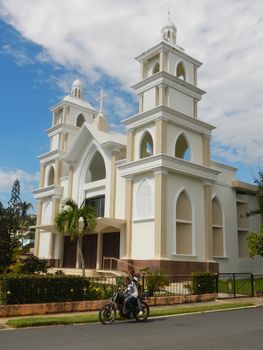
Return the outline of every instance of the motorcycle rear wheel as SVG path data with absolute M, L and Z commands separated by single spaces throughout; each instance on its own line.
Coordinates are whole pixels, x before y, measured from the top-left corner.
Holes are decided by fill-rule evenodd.
M 99 318 L 100 322 L 104 325 L 109 325 L 113 323 L 115 321 L 116 317 L 116 312 L 115 308 L 113 304 L 106 304 L 100 309 L 99 314 Z

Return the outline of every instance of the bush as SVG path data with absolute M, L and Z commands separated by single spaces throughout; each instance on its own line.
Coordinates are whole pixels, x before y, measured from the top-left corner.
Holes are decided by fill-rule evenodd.
M 169 285 L 169 281 L 167 276 L 159 272 L 148 272 L 146 276 L 145 277 L 146 288 L 149 294 L 149 296 L 154 296 L 154 293 L 159 291 L 164 288 L 164 287 Z
M 39 259 L 39 258 L 33 255 L 29 255 L 24 259 L 22 259 L 14 265 L 12 267 L 10 271 L 14 273 L 25 274 L 43 273 L 47 273 L 47 271 L 49 267 L 48 260 L 43 259 Z
M 216 293 L 217 289 L 217 275 L 213 273 L 201 273 L 195 272 L 197 273 L 192 273 L 193 279 L 192 292 L 193 294 L 197 294 Z

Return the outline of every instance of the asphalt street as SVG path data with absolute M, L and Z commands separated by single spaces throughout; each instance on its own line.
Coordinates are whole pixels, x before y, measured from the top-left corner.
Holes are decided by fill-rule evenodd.
M 46 327 L 16 330 L 0 330 L 0 350 L 26 350 L 30 349 L 45 350 L 79 350 L 86 349 L 93 350 L 112 349 L 116 350 L 143 349 L 149 349 L 153 350 L 157 349 L 198 350 L 231 350 L 235 349 L 242 350 L 263 350 L 263 308 L 258 308 L 219 312 L 158 318 L 150 319 L 145 323 L 135 323 L 134 321 L 116 322 L 112 325 L 108 326 L 97 324 Z

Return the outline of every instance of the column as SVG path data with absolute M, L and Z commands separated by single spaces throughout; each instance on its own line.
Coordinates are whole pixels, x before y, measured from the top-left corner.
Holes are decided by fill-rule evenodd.
M 165 86 L 164 84 L 160 84 L 159 86 L 158 84 L 159 92 L 159 104 L 165 105 L 166 103 L 166 99 Z
M 164 51 L 160 51 L 159 58 L 160 56 L 160 71 L 165 71 L 165 55 Z
M 116 167 L 115 163 L 118 159 L 119 161 L 119 152 L 115 151 L 112 152 L 111 163 L 111 182 L 110 201 L 110 216 L 111 218 L 115 218 L 115 213 L 116 195 Z
M 97 248 L 96 265 L 96 270 L 101 270 L 102 268 L 102 258 L 103 260 L 102 254 L 103 238 L 103 234 L 99 232 L 97 235 Z
M 131 248 L 132 228 L 132 217 L 133 197 L 133 180 L 132 178 L 128 178 L 127 180 L 126 178 L 125 201 L 125 214 L 127 223 L 126 228 L 126 235 L 125 250 L 125 254 L 126 258 L 130 258 L 131 256 Z
M 40 167 L 40 173 L 39 182 L 39 186 L 40 188 L 44 187 L 45 183 L 45 167 L 46 166 L 42 165 Z
M 209 183 L 205 183 L 204 186 L 204 220 L 205 240 L 205 255 L 206 261 L 212 261 L 213 259 L 213 240 L 212 221 L 212 198 L 211 191 L 212 193 L 211 187 L 213 186 Z
M 68 198 L 70 199 L 72 198 L 73 184 L 73 175 L 74 169 L 73 165 L 70 165 L 69 168 L 68 184 Z
M 37 256 L 38 256 L 39 252 L 39 246 L 40 234 L 40 230 L 41 229 L 37 228 L 35 234 L 34 251 L 34 255 Z M 40 226 L 41 225 L 42 217 L 42 208 L 43 204 L 41 200 L 38 200 L 37 213 L 37 217 L 36 226 Z
M 209 167 L 210 167 L 210 137 L 206 135 L 203 135 L 203 165 Z
M 167 121 L 163 119 L 160 119 L 156 121 L 156 153 L 158 154 L 162 153 L 166 153 L 166 148 L 167 130 Z
M 60 185 L 60 179 L 62 172 L 62 161 L 58 159 L 56 159 L 55 162 L 55 173 L 54 184 L 56 185 Z
M 129 130 L 127 137 L 127 147 L 126 156 L 127 162 L 130 162 L 134 160 L 134 147 L 135 131 L 133 130 Z
M 156 172 L 155 173 L 155 257 L 158 258 L 164 257 L 165 259 L 167 253 L 166 249 L 167 221 L 166 215 L 167 187 L 167 172 L 161 170 Z

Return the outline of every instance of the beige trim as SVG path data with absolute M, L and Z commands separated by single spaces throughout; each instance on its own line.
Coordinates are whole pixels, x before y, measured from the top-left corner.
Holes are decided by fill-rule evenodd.
M 120 158 L 119 156 L 119 152 L 115 151 L 112 152 L 111 163 L 111 178 L 110 203 L 110 216 L 111 218 L 115 218 L 115 214 L 116 196 L 116 169 L 115 162 Z
M 136 131 L 132 130 L 128 132 L 127 139 L 127 149 L 126 154 L 127 162 L 133 161 L 134 159 L 134 146 L 135 136 L 135 132 Z
M 205 184 L 204 187 L 204 216 L 205 214 L 204 221 L 205 242 L 205 250 L 206 260 L 208 261 L 212 261 L 213 259 L 213 240 L 212 219 L 212 201 L 211 197 L 212 197 L 211 193 L 212 193 L 211 185 L 209 184 Z
M 249 194 L 256 194 L 258 190 L 257 186 L 252 184 L 247 183 L 239 181 L 232 181 L 231 185 L 232 187 L 233 188 L 237 190 L 243 191 Z
M 97 236 L 97 248 L 96 265 L 96 269 L 99 270 L 102 268 L 102 255 L 103 239 L 103 235 L 102 233 L 98 233 Z
M 166 148 L 167 130 L 167 121 L 163 120 L 164 119 L 160 119 L 156 121 L 156 153 L 158 154 L 162 153 L 166 153 Z
M 39 247 L 40 233 L 40 229 L 36 228 L 35 236 L 34 251 L 35 256 L 38 256 L 39 252 Z M 42 211 L 43 203 L 40 201 L 38 201 L 37 214 L 37 223 L 36 221 L 37 226 L 41 224 L 42 216 Z
M 67 120 L 66 116 L 67 118 L 66 113 L 66 108 L 64 105 L 63 110 L 63 114 L 62 119 L 65 124 L 66 122 L 66 118 Z
M 72 198 L 73 186 L 73 178 L 74 168 L 71 164 L 69 167 L 68 187 L 68 198 L 70 199 Z
M 210 137 L 203 135 L 203 165 L 209 167 L 211 163 L 210 154 Z
M 167 253 L 166 250 L 166 230 L 167 232 L 166 223 L 166 209 L 167 187 L 167 173 L 160 173 L 155 174 L 155 258 L 159 258 L 163 257 L 165 258 Z
M 198 114 L 198 102 L 195 98 L 193 101 L 194 101 L 194 117 L 197 118 Z
M 56 214 L 58 213 L 60 205 L 60 199 L 53 197 L 52 200 L 52 207 L 51 222 L 54 222 Z
M 132 228 L 132 216 L 133 196 L 133 180 L 128 179 L 127 181 L 126 179 L 126 184 L 125 193 L 126 191 L 125 199 L 126 197 L 125 204 L 125 212 L 127 224 L 126 229 L 126 245 L 125 243 L 126 248 L 125 255 L 128 259 L 131 255 L 131 248 Z

